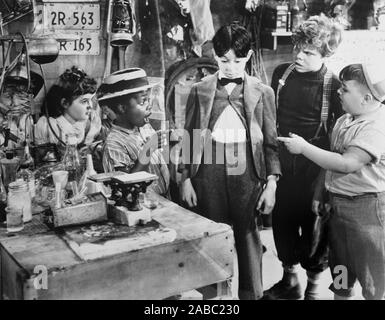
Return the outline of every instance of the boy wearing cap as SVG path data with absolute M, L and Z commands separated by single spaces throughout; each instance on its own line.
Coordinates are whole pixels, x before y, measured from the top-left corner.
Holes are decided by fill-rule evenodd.
M 103 107 L 108 106 L 115 114 L 113 123 L 104 145 L 103 152 L 103 167 L 106 172 L 118 170 L 130 173 L 141 171 L 146 171 L 157 175 L 158 179 L 151 184 L 150 188 L 160 195 L 168 196 L 168 192 L 170 176 L 168 168 L 160 149 L 165 142 L 165 137 L 164 132 L 156 132 L 148 122 L 148 118 L 151 114 L 149 100 L 148 98 L 149 94 L 148 90 L 155 84 L 149 84 L 145 71 L 139 68 L 130 68 L 113 73 L 105 79 L 99 89 L 99 104 Z
M 250 37 L 246 29 L 236 23 L 220 27 L 212 40 L 220 72 L 206 77 L 192 87 L 186 107 L 185 141 L 189 142 L 191 159 L 184 159 L 185 165 L 182 176 L 181 191 L 182 199 L 190 207 L 200 214 L 217 222 L 227 223 L 233 226 L 236 250 L 237 250 L 239 274 L 239 299 L 259 299 L 262 295 L 262 246 L 255 222 L 256 209 L 263 213 L 269 214 L 274 206 L 276 184 L 280 171 L 277 150 L 274 95 L 273 90 L 258 79 L 245 74 L 245 66 L 252 54 Z
M 381 103 L 385 98 L 385 71 L 359 64 L 354 64 L 346 67 L 340 72 L 340 78 L 343 83 L 339 93 L 343 108 L 348 113 L 338 119 L 333 131 L 331 141 L 331 152 L 320 149 L 308 143 L 302 137 L 292 134 L 290 138 L 278 137 L 291 153 L 303 155 L 323 168 L 327 170 L 325 184 L 331 199 L 332 211 L 329 222 L 330 266 L 334 280 L 330 288 L 335 294 L 335 299 L 348 299 L 354 295 L 353 286 L 357 279 L 362 287 L 362 293 L 365 299 L 383 299 L 385 290 L 385 125 L 385 106 Z

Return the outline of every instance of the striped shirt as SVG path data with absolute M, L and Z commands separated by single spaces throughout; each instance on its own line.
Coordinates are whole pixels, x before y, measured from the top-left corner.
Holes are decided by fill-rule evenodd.
M 143 127 L 130 130 L 113 124 L 106 140 L 103 151 L 103 167 L 105 172 L 115 171 L 115 168 L 124 167 L 129 172 L 138 160 L 140 152 L 148 139 L 156 133 L 149 123 L 143 126 Z M 152 153 L 148 169 L 149 173 L 155 174 L 158 176 L 158 180 L 154 181 L 149 187 L 159 194 L 166 195 L 168 191 L 170 175 L 167 165 L 160 150 L 158 149 Z

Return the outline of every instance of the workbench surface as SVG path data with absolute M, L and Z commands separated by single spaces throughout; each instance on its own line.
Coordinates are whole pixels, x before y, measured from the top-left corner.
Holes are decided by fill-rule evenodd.
M 59 234 L 49 229 L 35 216 L 32 222 L 25 225 L 24 230 L 11 236 L 7 234 L 5 227 L 0 227 L 0 252 L 1 274 L 0 280 L 1 298 L 7 299 L 162 299 L 189 290 L 224 281 L 232 277 L 233 271 L 234 240 L 231 227 L 225 224 L 216 223 L 187 210 L 172 202 L 159 196 L 159 205 L 152 212 L 152 217 L 161 224 L 176 231 L 176 239 L 170 242 L 120 253 L 92 260 L 85 260 L 75 253 Z M 44 270 L 47 270 L 46 289 L 44 285 Z

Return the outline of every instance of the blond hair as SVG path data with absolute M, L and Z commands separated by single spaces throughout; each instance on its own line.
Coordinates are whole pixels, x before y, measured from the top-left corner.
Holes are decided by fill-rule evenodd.
M 342 27 L 337 23 L 326 17 L 326 16 L 322 14 L 317 16 L 312 16 L 297 27 L 293 33 L 292 40 L 295 47 L 304 48 L 304 47 L 313 48 L 319 51 L 322 57 L 329 57 L 334 54 L 342 40 Z

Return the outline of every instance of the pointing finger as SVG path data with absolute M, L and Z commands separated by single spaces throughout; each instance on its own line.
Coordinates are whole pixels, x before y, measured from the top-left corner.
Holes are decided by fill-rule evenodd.
M 288 142 L 290 141 L 290 138 L 284 137 L 277 137 L 277 140 L 281 142 L 285 142 L 283 143 Z
M 296 137 L 297 137 L 299 136 L 293 133 L 289 133 L 289 136 L 293 138 Z

